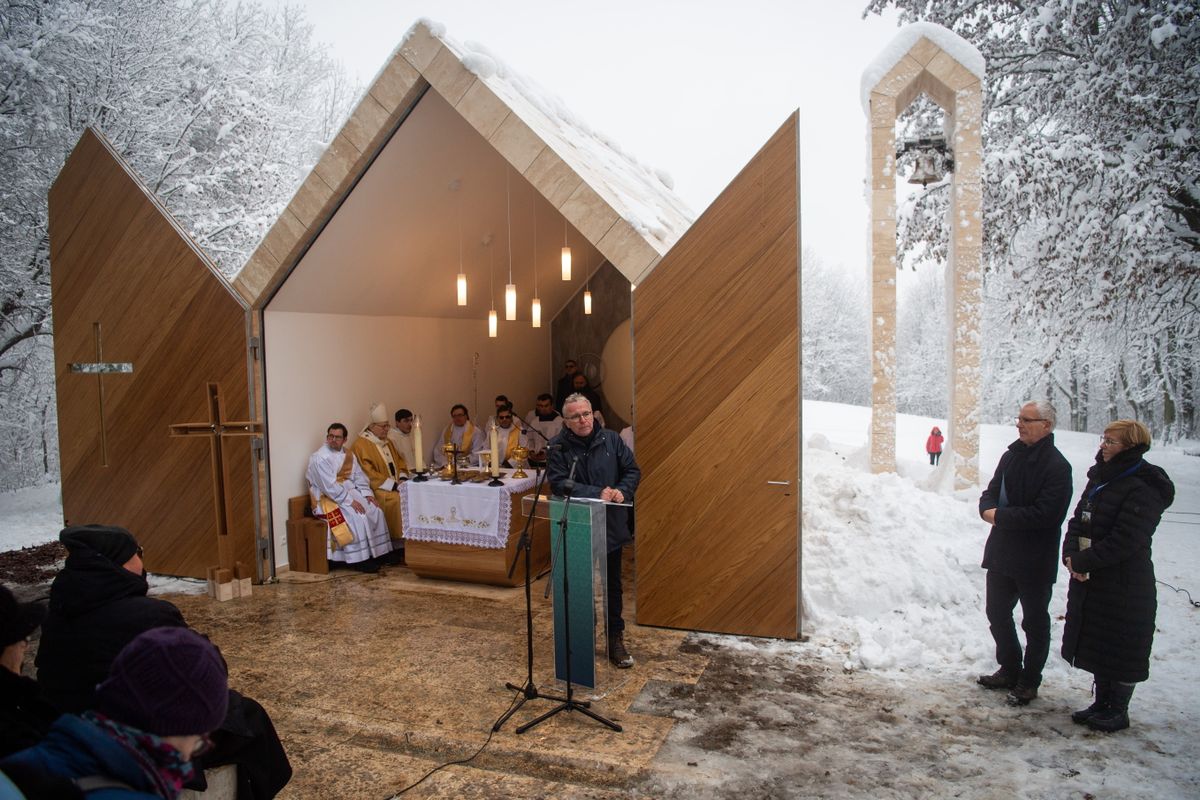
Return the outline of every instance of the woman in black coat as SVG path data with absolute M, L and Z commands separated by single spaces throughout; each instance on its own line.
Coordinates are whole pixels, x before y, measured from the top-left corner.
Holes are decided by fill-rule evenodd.
M 1129 727 L 1128 706 L 1135 683 L 1147 680 L 1157 605 L 1154 569 L 1151 558 L 1151 540 L 1164 510 L 1174 501 L 1174 486 L 1164 470 L 1142 459 L 1151 446 L 1150 432 L 1141 422 L 1120 419 L 1106 428 L 1096 463 L 1088 472 L 1088 483 L 1069 523 L 1063 547 L 1063 562 L 1071 573 L 1061 655 L 1070 663 L 1095 675 L 1095 700 L 1089 708 L 1071 714 L 1073 721 L 1107 733 Z

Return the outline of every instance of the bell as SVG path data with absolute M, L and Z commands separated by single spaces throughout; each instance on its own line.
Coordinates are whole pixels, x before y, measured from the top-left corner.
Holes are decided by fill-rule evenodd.
M 924 151 L 917 156 L 914 162 L 914 168 L 912 176 L 908 180 L 908 184 L 916 184 L 924 187 L 931 183 L 941 181 L 945 174 L 941 167 L 941 159 L 932 151 Z

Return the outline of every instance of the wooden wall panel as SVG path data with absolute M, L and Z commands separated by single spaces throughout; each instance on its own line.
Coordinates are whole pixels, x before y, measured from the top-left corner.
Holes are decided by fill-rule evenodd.
M 150 571 L 203 578 L 209 565 L 254 562 L 254 518 L 251 453 L 248 439 L 232 440 L 225 446 L 229 535 L 219 542 L 212 476 L 212 449 L 207 437 L 171 438 L 169 425 L 208 419 L 207 383 L 219 383 L 228 419 L 245 420 L 250 413 L 247 388 L 246 310 L 227 285 L 101 139 L 88 130 L 81 139 L 49 193 L 56 376 L 64 515 L 68 524 L 96 522 L 126 526 L 141 540 Z M 108 466 L 103 465 L 98 376 L 71 373 L 70 362 L 96 362 L 95 323 L 100 325 L 104 362 L 133 362 L 133 374 L 104 375 L 104 424 Z
M 793 114 L 634 292 L 635 399 L 637 456 L 644 478 L 637 495 L 637 622 L 645 624 L 730 633 L 795 638 L 799 631 L 799 254 L 797 117 Z M 788 481 L 785 487 L 767 485 L 767 481 Z

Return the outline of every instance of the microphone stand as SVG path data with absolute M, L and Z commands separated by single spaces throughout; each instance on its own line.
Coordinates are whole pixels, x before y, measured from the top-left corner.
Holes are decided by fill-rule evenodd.
M 559 521 L 559 532 L 562 551 L 561 565 L 563 584 L 563 597 L 564 645 L 566 652 L 566 697 L 556 706 L 547 712 L 517 728 L 516 733 L 521 734 L 561 712 L 576 710 L 618 732 L 623 730 L 620 725 L 590 709 L 590 701 L 578 701 L 574 699 L 571 678 L 570 615 L 568 570 L 566 559 L 567 535 L 567 524 L 572 495 L 575 488 L 573 477 L 578 461 L 577 456 L 572 465 L 570 475 L 562 485 L 564 503 L 562 515 Z
M 527 677 L 524 685 L 516 685 L 510 682 L 505 683 L 506 688 L 512 691 L 519 691 L 522 695 L 515 705 L 496 721 L 492 729 L 495 733 L 528 701 L 541 698 L 565 703 L 567 698 L 540 692 L 534 682 L 533 671 L 534 658 L 532 609 L 531 600 L 531 559 L 532 537 L 531 530 L 542 488 L 549 471 L 540 474 L 534 492 L 534 502 L 526 521 L 514 558 L 508 572 L 510 579 L 514 572 L 523 549 L 526 570 L 524 582 L 525 594 L 527 640 Z

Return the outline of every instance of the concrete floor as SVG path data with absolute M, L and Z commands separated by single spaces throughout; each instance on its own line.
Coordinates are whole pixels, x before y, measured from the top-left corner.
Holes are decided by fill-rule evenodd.
M 470 758 L 487 741 L 492 725 L 515 698 L 504 682 L 523 683 L 526 675 L 524 593 L 522 588 L 506 589 L 419 579 L 402 567 L 385 567 L 377 576 L 339 570 L 329 576 L 285 575 L 279 584 L 255 587 L 252 596 L 218 604 L 204 596 L 166 596 L 181 608 L 190 625 L 216 641 L 228 661 L 232 686 L 262 703 L 272 715 L 296 771 L 284 798 L 389 798 L 443 762 Z M 618 798 L 642 779 L 674 723 L 669 716 L 630 710 L 648 684 L 696 684 L 709 658 L 681 645 L 686 633 L 630 625 L 625 638 L 638 663 L 632 670 L 617 670 L 602 661 L 599 690 L 583 690 L 596 711 L 624 726 L 617 734 L 578 712 L 562 713 L 519 736 L 514 728 L 555 706 L 545 698 L 527 702 L 469 764 L 446 767 L 407 793 L 406 797 L 535 797 Z M 543 692 L 563 692 L 552 679 L 551 608 L 541 581 L 534 585 L 535 683 Z M 631 569 L 626 570 L 627 621 L 633 619 Z

